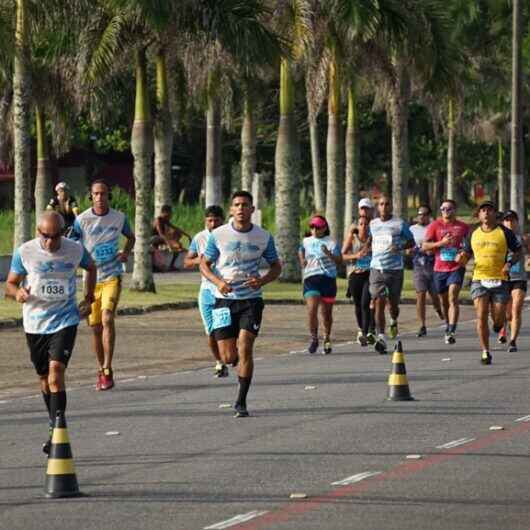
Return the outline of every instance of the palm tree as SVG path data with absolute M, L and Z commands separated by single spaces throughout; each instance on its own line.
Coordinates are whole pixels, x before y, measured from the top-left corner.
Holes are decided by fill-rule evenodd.
M 222 204 L 223 199 L 222 188 L 222 115 L 219 88 L 219 73 L 217 69 L 213 69 L 209 74 L 207 89 L 207 111 L 206 116 L 207 120 L 206 145 L 206 165 L 205 188 L 205 202 L 206 206 Z
M 250 85 L 250 83 L 245 83 L 244 91 L 243 112 L 243 120 L 241 132 L 241 189 L 251 191 L 252 189 L 252 184 L 257 162 L 256 157 L 256 144 L 257 140 L 256 125 L 255 108 L 254 99 L 257 95 Z
M 355 80 L 351 80 L 348 86 L 348 103 L 347 124 L 345 148 L 346 165 L 345 170 L 345 196 L 344 219 L 344 233 L 346 233 L 353 219 L 355 209 L 359 199 L 360 156 L 361 148 L 361 143 L 358 111 L 357 88 Z
M 45 115 L 40 105 L 35 106 L 35 128 L 37 148 L 37 169 L 35 183 L 35 210 L 38 215 L 44 211 L 52 195 L 52 177 L 50 169 Z

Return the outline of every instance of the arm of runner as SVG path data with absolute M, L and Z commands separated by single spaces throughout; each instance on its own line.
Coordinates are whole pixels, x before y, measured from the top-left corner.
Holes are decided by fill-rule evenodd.
M 400 236 L 402 242 L 400 246 L 395 246 L 397 252 L 405 251 L 415 246 L 415 242 L 414 237 L 408 225 L 403 221 Z
M 220 256 L 220 252 L 213 234 L 210 233 L 204 253 L 200 258 L 200 271 L 202 275 L 216 286 L 221 294 L 226 295 L 233 291 L 232 287 L 224 280 L 212 272 L 212 267 Z
M 343 259 L 347 259 L 348 258 L 344 258 L 344 255 L 348 255 L 351 249 L 353 242 L 353 238 L 355 227 L 352 223 L 349 228 L 348 233 L 344 239 L 341 251 L 342 255 L 343 253 Z
M 509 261 L 508 260 L 503 268 L 503 273 L 508 274 L 512 264 L 516 262 L 521 258 L 522 250 L 522 245 L 512 231 L 504 227 L 503 228 L 507 241 L 507 245 L 512 254 Z
M 184 268 L 188 269 L 192 269 L 200 265 L 200 261 L 199 250 L 196 238 L 193 238 L 190 245 L 189 249 L 184 259 Z
M 302 270 L 304 269 L 307 263 L 305 257 L 305 251 L 302 245 L 300 245 L 298 253 L 298 255 L 300 266 Z
M 69 238 L 74 240 L 77 241 L 82 241 L 82 231 L 81 226 L 79 222 L 76 217 L 76 219 L 72 227 L 72 229 L 70 233 Z
M 30 290 L 19 286 L 27 275 L 27 271 L 23 264 L 19 251 L 15 250 L 7 280 L 6 279 L 5 296 L 13 299 L 20 303 L 25 303 L 28 299 L 30 295 Z
M 334 262 L 337 266 L 341 264 L 342 262 L 342 255 L 340 251 L 339 245 L 335 245 L 334 249 L 331 251 L 325 246 L 321 247 L 324 254 Z
M 471 244 L 471 239 L 472 233 L 470 230 L 462 243 L 462 248 L 456 255 L 454 261 L 462 266 L 465 266 L 469 260 L 473 255 Z
M 126 238 L 126 242 L 125 246 L 122 251 L 118 252 L 118 260 L 123 263 L 127 262 L 129 255 L 135 244 L 135 236 L 131 229 L 127 219 L 125 217 L 124 224 L 122 230 L 122 235 Z
M 94 294 L 96 285 L 97 277 L 97 270 L 96 266 L 94 262 L 85 248 L 83 246 L 83 255 L 79 265 L 82 268 L 87 272 L 84 279 L 84 291 L 85 295 L 84 300 L 86 303 L 91 304 L 94 302 L 95 298 Z

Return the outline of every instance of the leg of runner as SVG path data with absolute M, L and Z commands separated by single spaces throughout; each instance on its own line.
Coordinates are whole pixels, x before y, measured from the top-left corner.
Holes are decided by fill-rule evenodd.
M 227 339 L 218 340 L 217 343 L 221 360 L 225 364 L 230 364 L 234 366 L 238 364 L 238 355 L 237 338 L 229 338 Z
M 226 365 L 222 362 L 218 347 L 217 342 L 213 336 L 209 334 L 208 339 L 208 344 L 211 352 L 216 361 L 215 370 L 215 376 L 220 377 L 224 377 L 228 376 L 228 369 Z
M 43 399 L 45 403 L 47 409 L 49 420 L 48 434 L 48 438 L 46 442 L 42 444 L 42 449 L 44 453 L 49 454 L 51 446 L 51 439 L 54 425 L 50 407 L 50 388 L 48 382 L 48 374 L 44 375 L 39 375 L 40 386 Z
M 491 356 L 489 350 L 489 328 L 488 323 L 490 302 L 489 295 L 476 297 L 474 301 L 477 317 L 477 324 L 476 326 L 477 332 L 482 349 L 482 355 L 481 360 L 482 364 L 491 364 Z
M 96 390 L 101 390 L 101 378 L 103 373 L 104 359 L 103 334 L 103 328 L 102 324 L 96 324 L 91 326 L 92 334 L 92 342 L 93 350 L 95 353 L 98 366 L 98 380 L 96 386 Z
M 448 291 L 444 291 L 446 292 L 439 293 L 438 295 L 443 314 L 446 324 L 446 333 L 448 333 L 449 321 L 449 298 Z
M 446 336 L 446 343 L 450 344 L 454 344 L 456 342 L 455 337 L 456 329 L 459 317 L 459 296 L 461 285 L 454 283 L 449 285 L 448 294 L 448 303 L 449 307 L 447 316 L 448 326 Z
M 440 299 L 437 295 L 433 285 L 431 284 L 428 291 L 431 302 L 437 314 L 441 320 L 444 320 L 444 314 L 441 306 Z
M 333 310 L 333 303 L 323 300 L 321 304 L 321 312 L 324 330 L 324 340 L 323 353 L 326 355 L 332 353 L 331 338 L 331 331 L 333 322 L 333 318 L 332 314 Z
M 375 307 L 375 311 L 374 315 L 377 334 L 377 340 L 375 344 L 375 348 L 378 353 L 383 354 L 387 353 L 386 347 L 385 332 L 386 323 L 385 320 L 385 315 L 386 297 L 382 296 L 375 299 L 374 301 Z
M 526 292 L 522 289 L 513 289 L 511 293 L 511 307 L 510 330 L 510 337 L 509 352 L 517 352 L 517 347 L 516 343 L 522 324 L 522 311 Z
M 390 319 L 390 337 L 393 339 L 398 336 L 398 328 L 399 306 L 403 284 L 403 270 L 393 271 L 388 276 L 387 280 L 388 300 Z
M 321 298 L 320 296 L 306 296 L 306 301 L 308 313 L 308 325 L 311 337 L 310 342 L 308 347 L 308 351 L 311 355 L 317 351 L 319 343 L 318 338 L 318 308 L 320 304 Z
M 238 396 L 234 407 L 236 412 L 236 417 L 244 417 L 248 416 L 247 405 L 246 399 L 250 386 L 252 378 L 254 365 L 253 362 L 253 347 L 256 337 L 257 336 L 246 330 L 241 330 L 239 336 L 238 344 L 239 348 L 238 350 L 240 361 L 238 374 L 239 376 L 239 387 Z
M 355 307 L 355 314 L 358 327 L 356 338 L 357 343 L 365 347 L 367 344 L 366 336 L 368 332 L 367 328 L 368 322 L 365 326 L 366 316 L 366 304 L 365 295 L 367 284 L 366 277 L 361 274 L 351 273 L 349 280 L 349 287 Z M 369 298 L 368 300 L 368 312 L 369 310 Z
M 421 324 L 420 328 L 417 334 L 418 338 L 424 336 L 427 334 L 426 329 L 426 294 L 425 290 L 420 292 L 416 292 L 416 309 L 417 317 Z

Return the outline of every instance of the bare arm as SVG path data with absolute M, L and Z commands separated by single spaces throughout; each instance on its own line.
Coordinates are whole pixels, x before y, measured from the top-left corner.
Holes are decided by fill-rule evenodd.
M 301 269 L 304 269 L 307 263 L 305 257 L 305 252 L 301 251 L 299 251 L 298 254 L 299 261 Z
M 94 293 L 97 279 L 97 269 L 94 262 L 90 259 L 90 263 L 85 269 L 87 273 L 85 277 L 84 285 L 85 301 L 89 303 L 93 303 L 95 299 Z
M 200 265 L 200 257 L 197 253 L 190 251 L 189 250 L 184 259 L 184 268 L 189 269 L 194 269 L 195 267 Z
M 130 236 L 126 236 L 126 243 L 124 249 L 118 253 L 118 260 L 122 262 L 126 262 L 129 256 L 129 255 L 135 244 L 135 235 L 131 232 Z
M 5 296 L 13 299 L 20 303 L 25 303 L 28 299 L 30 295 L 29 289 L 24 288 L 19 286 L 23 280 L 24 280 L 25 276 L 10 272 L 6 281 Z
M 281 274 L 282 268 L 280 261 L 275 261 L 270 264 L 270 268 L 268 272 L 264 276 L 251 278 L 243 284 L 253 289 L 258 289 L 263 286 L 276 280 Z
M 209 261 L 204 255 L 200 257 L 200 271 L 202 275 L 216 286 L 221 294 L 225 295 L 229 294 L 233 290 L 231 286 L 225 281 L 221 278 L 214 274 L 212 270 L 213 262 Z

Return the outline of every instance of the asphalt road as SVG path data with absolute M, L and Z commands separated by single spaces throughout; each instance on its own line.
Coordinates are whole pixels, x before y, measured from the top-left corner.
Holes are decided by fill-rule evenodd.
M 47 462 L 39 447 L 47 434 L 41 399 L 32 396 L 0 399 L 0 529 L 186 529 L 396 529 L 530 529 L 529 451 L 530 411 L 530 327 L 528 310 L 519 353 L 509 354 L 495 344 L 493 366 L 482 366 L 473 322 L 461 324 L 455 346 L 444 346 L 440 327 L 432 330 L 427 338 L 417 339 L 411 334 L 402 335 L 410 386 L 415 402 L 390 402 L 385 399 L 391 359 L 349 342 L 336 345 L 332 356 L 303 354 L 299 351 L 257 358 L 254 383 L 249 398 L 250 419 L 235 419 L 227 405 L 234 401 L 236 380 L 234 375 L 220 381 L 211 377 L 211 369 L 200 368 L 177 373 L 125 379 L 113 391 L 97 393 L 89 386 L 79 386 L 70 392 L 68 410 L 69 431 L 79 485 L 85 496 L 77 499 L 47 500 L 42 497 Z M 305 499 L 290 499 L 292 493 L 305 494 Z M 303 334 L 304 324 L 292 331 Z

